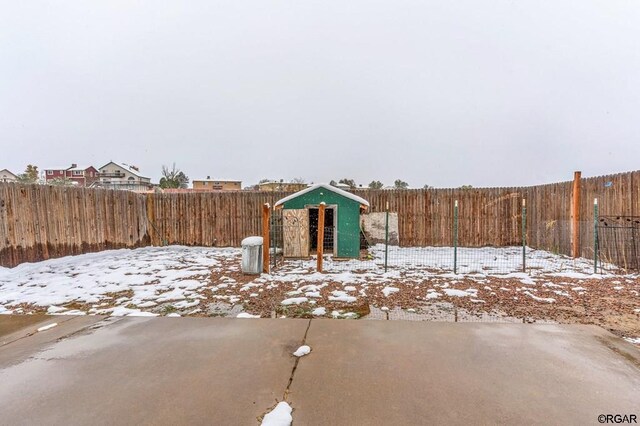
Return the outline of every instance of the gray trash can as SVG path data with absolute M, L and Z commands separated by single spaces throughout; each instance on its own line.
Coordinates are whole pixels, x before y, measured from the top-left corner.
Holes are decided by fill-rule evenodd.
M 259 236 L 250 236 L 241 241 L 242 251 L 242 272 L 246 274 L 261 274 L 263 267 L 263 238 Z

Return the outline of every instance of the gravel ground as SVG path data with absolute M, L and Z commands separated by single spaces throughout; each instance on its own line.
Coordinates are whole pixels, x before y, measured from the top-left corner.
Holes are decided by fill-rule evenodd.
M 580 270 L 569 270 L 565 273 L 538 271 L 528 274 L 488 275 L 476 274 L 458 275 L 423 267 L 391 270 L 387 273 L 372 271 L 317 274 L 311 261 L 286 262 L 271 274 L 245 275 L 240 272 L 240 250 L 180 247 L 163 247 L 107 252 L 53 260 L 9 270 L 0 270 L 0 313 L 100 314 L 115 315 L 219 316 L 304 317 L 350 318 L 354 319 L 507 322 L 547 322 L 595 324 L 633 341 L 640 342 L 640 278 L 636 275 L 591 275 L 585 273 L 585 259 L 580 259 Z M 549 254 L 544 258 L 553 266 L 553 255 Z

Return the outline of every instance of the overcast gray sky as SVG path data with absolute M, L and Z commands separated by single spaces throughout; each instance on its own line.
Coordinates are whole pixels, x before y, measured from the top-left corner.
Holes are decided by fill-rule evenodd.
M 335 0 L 123 1 L 0 1 L 0 167 L 22 172 L 28 162 L 43 168 L 75 162 L 100 166 L 111 160 L 135 164 L 156 180 L 162 165 L 174 162 L 192 178 L 213 177 L 243 179 L 243 186 L 264 178 L 302 178 L 315 182 L 348 177 L 365 184 L 375 178 L 389 184 L 400 177 L 416 188 L 428 184 L 440 187 L 525 185 L 571 179 L 574 169 L 588 176 L 640 169 L 640 4 L 637 0 L 515 1 Z

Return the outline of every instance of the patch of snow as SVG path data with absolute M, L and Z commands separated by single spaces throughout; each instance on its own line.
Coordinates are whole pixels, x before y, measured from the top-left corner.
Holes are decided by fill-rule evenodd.
M 128 313 L 127 316 L 136 317 L 154 317 L 159 316 L 159 314 L 151 312 L 139 311 Z
M 326 314 L 326 308 L 324 307 L 317 307 L 319 308 L 315 308 L 311 313 L 312 315 L 317 316 L 322 316 Z
M 42 332 L 48 330 L 57 326 L 59 324 L 55 323 L 52 323 L 47 325 L 37 328 L 37 332 Z
M 545 298 L 536 296 L 530 292 L 528 291 L 524 291 L 526 292 L 522 293 L 528 296 L 537 301 L 541 302 L 550 303 L 554 303 L 556 299 L 552 298 Z
M 265 415 L 261 423 L 261 426 L 290 426 L 293 420 L 291 413 L 292 413 L 292 409 L 287 402 L 282 401 L 278 403 L 274 409 Z
M 331 293 L 334 295 L 327 298 L 331 301 L 339 301 L 347 303 L 351 303 L 356 301 L 357 299 L 356 297 L 348 295 L 346 292 L 337 290 L 335 290 Z
M 297 357 L 301 357 L 310 353 L 312 351 L 311 350 L 310 346 L 306 345 L 302 345 L 304 346 L 301 346 L 292 354 Z
M 291 200 L 307 193 L 313 191 L 317 189 L 323 189 L 337 194 L 357 202 L 368 207 L 369 205 L 368 201 L 356 195 L 336 187 L 334 187 L 328 184 L 318 183 L 319 184 L 312 185 L 302 190 L 281 199 L 277 201 L 273 206 L 276 207 L 282 205 Z
M 282 305 L 291 305 L 295 304 L 297 305 L 303 303 L 308 302 L 308 298 L 306 297 L 299 297 L 295 298 L 290 298 L 286 299 L 281 302 Z
M 263 237 L 259 236 L 251 236 L 244 238 L 241 242 L 241 246 L 258 246 L 263 244 Z
M 444 293 L 448 296 L 459 297 L 463 297 L 472 296 L 472 294 L 466 291 L 456 289 L 452 289 L 446 288 L 447 289 L 443 289 Z
M 388 297 L 390 294 L 395 293 L 400 291 L 400 289 L 396 287 L 393 287 L 387 286 L 382 289 L 382 293 L 383 293 L 385 297 Z
M 236 318 L 247 318 L 249 319 L 260 318 L 260 315 L 253 315 L 249 313 L 244 312 L 237 314 Z

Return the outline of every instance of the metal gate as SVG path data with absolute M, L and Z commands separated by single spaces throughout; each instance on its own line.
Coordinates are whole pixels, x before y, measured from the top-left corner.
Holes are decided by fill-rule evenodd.
M 601 261 L 616 265 L 628 271 L 640 271 L 640 244 L 638 240 L 640 236 L 640 216 L 600 216 L 597 225 L 598 256 Z

